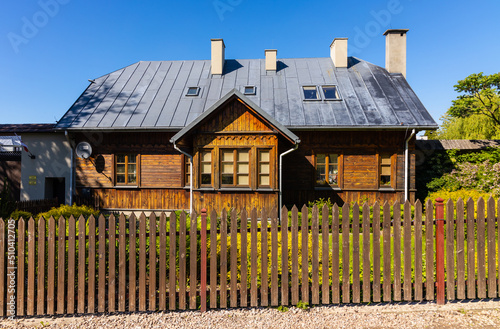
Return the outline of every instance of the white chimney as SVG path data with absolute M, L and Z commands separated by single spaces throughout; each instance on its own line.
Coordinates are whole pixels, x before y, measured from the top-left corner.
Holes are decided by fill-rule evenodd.
M 347 50 L 348 46 L 348 39 L 346 38 L 335 38 L 331 44 L 330 47 L 330 56 L 336 68 L 346 68 L 348 65 L 348 54 Z
M 223 71 L 225 60 L 225 45 L 223 39 L 211 39 L 211 73 L 214 75 L 220 75 L 224 72 Z
M 388 29 L 384 34 L 386 37 L 386 68 L 389 73 L 401 73 L 406 79 L 406 33 L 410 30 L 406 29 Z
M 276 71 L 277 69 L 277 50 L 273 49 L 269 49 L 265 50 L 265 67 L 266 71 Z

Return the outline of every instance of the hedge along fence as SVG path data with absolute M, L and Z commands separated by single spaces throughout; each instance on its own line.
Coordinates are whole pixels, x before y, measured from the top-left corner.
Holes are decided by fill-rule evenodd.
M 462 200 L 447 203 L 446 220 L 434 220 L 432 202 L 426 204 L 426 218 L 422 217 L 422 207 L 419 201 L 413 207 L 407 202 L 401 211 L 400 204 L 368 207 L 368 204 L 330 208 L 281 209 L 281 224 L 276 211 L 225 212 L 188 216 L 184 213 L 131 217 L 120 216 L 59 219 L 0 220 L 0 311 L 2 316 L 60 314 L 191 309 L 261 306 L 296 305 L 300 301 L 315 304 L 436 300 L 440 296 L 449 300 L 498 297 L 497 253 L 500 246 L 498 218 L 495 214 L 495 200 L 489 198 L 486 213 L 483 199 L 478 200 L 477 209 L 471 199 L 465 208 Z M 443 239 L 437 239 L 435 227 L 443 230 Z M 436 208 L 442 210 L 444 203 L 438 203 Z M 435 255 L 435 241 L 439 251 Z

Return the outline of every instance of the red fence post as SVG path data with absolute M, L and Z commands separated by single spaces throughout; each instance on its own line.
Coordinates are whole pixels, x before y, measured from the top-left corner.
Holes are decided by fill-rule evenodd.
M 207 278 L 207 211 L 204 207 L 201 212 L 201 233 L 200 231 L 201 247 L 200 249 L 201 253 L 201 272 L 200 281 L 201 285 L 200 290 L 201 312 L 205 312 L 207 304 L 206 292 Z
M 437 293 L 437 305 L 445 305 L 445 274 L 444 251 L 444 201 L 442 198 L 438 198 L 434 201 L 436 201 L 435 215 L 436 221 L 436 271 Z

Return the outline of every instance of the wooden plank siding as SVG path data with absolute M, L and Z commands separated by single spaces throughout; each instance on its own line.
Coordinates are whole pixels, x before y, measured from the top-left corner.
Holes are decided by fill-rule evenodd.
M 263 118 L 237 99 L 226 104 L 180 140 L 177 144 L 193 156 L 193 188 L 194 210 L 200 212 L 202 208 L 217 209 L 235 207 L 241 211 L 242 207 L 271 209 L 278 206 L 279 172 L 279 155 L 294 146 Z M 283 158 L 283 204 L 299 206 L 320 198 L 330 199 L 342 206 L 344 202 L 376 202 L 385 203 L 404 202 L 404 142 L 408 135 L 403 131 L 299 131 L 294 131 L 301 141 L 298 149 Z M 185 174 L 185 156 L 173 148 L 170 139 L 175 132 L 110 132 L 90 134 L 77 133 L 73 136 L 76 142 L 90 141 L 93 147 L 92 159 L 76 159 L 76 175 L 77 193 L 84 196 L 89 188 L 92 194 L 99 199 L 99 208 L 112 210 L 133 209 L 164 210 L 189 209 L 189 183 Z M 220 170 L 220 153 L 221 149 L 249 149 L 249 185 L 244 188 L 224 188 L 221 183 Z M 335 188 L 316 186 L 315 167 L 316 154 L 338 153 L 339 187 Z M 137 153 L 137 186 L 115 186 L 114 164 L 116 153 Z M 262 149 L 270 150 L 270 186 L 258 187 L 258 152 Z M 202 150 L 210 150 L 212 157 L 211 185 L 201 187 L 200 156 Z M 380 188 L 380 154 L 391 154 L 391 188 Z M 409 142 L 410 158 L 410 202 L 415 202 L 415 158 L 414 152 L 415 137 Z
M 354 203 L 367 201 L 372 204 L 376 201 L 382 204 L 386 202 L 391 203 L 404 201 L 404 142 L 406 137 L 404 132 L 390 131 L 330 131 L 326 132 L 308 131 L 295 131 L 301 140 L 298 150 L 287 155 L 283 162 L 283 202 L 287 205 L 301 205 L 320 198 L 329 198 L 341 206 L 345 202 Z M 315 186 L 315 154 L 338 153 L 339 187 L 335 188 Z M 379 188 L 379 154 L 391 154 L 391 188 Z M 410 159 L 409 171 L 410 175 L 410 202 L 415 202 L 415 155 L 413 154 L 415 139 L 409 141 Z

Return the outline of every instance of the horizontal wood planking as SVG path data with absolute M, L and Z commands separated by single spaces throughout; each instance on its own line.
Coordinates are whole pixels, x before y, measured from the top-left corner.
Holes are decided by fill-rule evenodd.
M 146 210 L 179 209 L 189 209 L 189 190 L 181 189 L 151 189 L 131 188 L 129 189 L 97 188 L 92 191 L 100 199 L 100 208 L 105 209 L 142 209 Z

